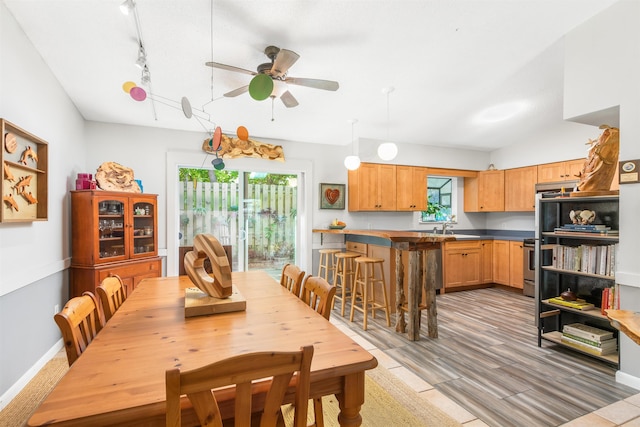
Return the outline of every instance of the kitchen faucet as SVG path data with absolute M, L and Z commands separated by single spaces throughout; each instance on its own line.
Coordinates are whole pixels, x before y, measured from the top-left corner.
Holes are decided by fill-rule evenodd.
M 451 219 L 442 223 L 442 233 L 443 235 L 447 234 L 447 230 L 451 231 L 450 232 L 450 234 L 453 234 L 453 230 L 452 232 L 453 227 L 453 223 L 455 220 L 455 216 L 452 216 Z

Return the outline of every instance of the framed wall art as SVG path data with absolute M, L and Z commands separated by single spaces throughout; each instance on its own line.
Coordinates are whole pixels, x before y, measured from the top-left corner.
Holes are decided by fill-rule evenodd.
M 320 183 L 320 209 L 345 209 L 345 184 Z

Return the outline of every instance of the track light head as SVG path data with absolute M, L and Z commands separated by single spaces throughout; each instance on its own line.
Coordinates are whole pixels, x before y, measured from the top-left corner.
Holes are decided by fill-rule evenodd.
M 135 7 L 135 3 L 131 0 L 125 0 L 120 6 L 121 11 L 124 15 L 128 15 Z
M 136 65 L 138 68 L 143 69 L 146 67 L 146 53 L 144 48 L 141 44 L 139 47 L 138 59 L 137 57 Z

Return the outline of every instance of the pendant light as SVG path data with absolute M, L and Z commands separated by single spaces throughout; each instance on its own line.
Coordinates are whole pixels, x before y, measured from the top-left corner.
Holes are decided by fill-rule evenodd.
M 379 145 L 377 152 L 379 157 L 383 160 L 388 161 L 393 160 L 396 156 L 398 152 L 398 148 L 396 144 L 389 141 L 389 125 L 390 121 L 389 116 L 389 94 L 394 91 L 394 87 L 383 88 L 382 92 L 387 95 L 387 141 Z
M 361 162 L 358 153 L 358 141 L 354 137 L 354 125 L 359 121 L 356 119 L 351 119 L 347 122 L 351 124 L 352 130 L 352 139 L 351 137 L 352 145 L 352 155 L 345 157 L 344 162 L 345 167 L 349 170 L 355 170 L 359 168 Z

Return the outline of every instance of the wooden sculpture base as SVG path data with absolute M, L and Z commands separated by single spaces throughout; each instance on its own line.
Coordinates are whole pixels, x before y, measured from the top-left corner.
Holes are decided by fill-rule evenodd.
M 619 190 L 605 190 L 603 191 L 574 191 L 570 193 L 570 197 L 587 197 L 602 196 L 615 195 L 619 195 Z
M 185 318 L 199 316 L 223 313 L 241 311 L 246 310 L 246 300 L 239 292 L 235 286 L 233 286 L 231 296 L 224 298 L 218 298 L 209 296 L 198 288 L 194 287 L 185 289 Z

